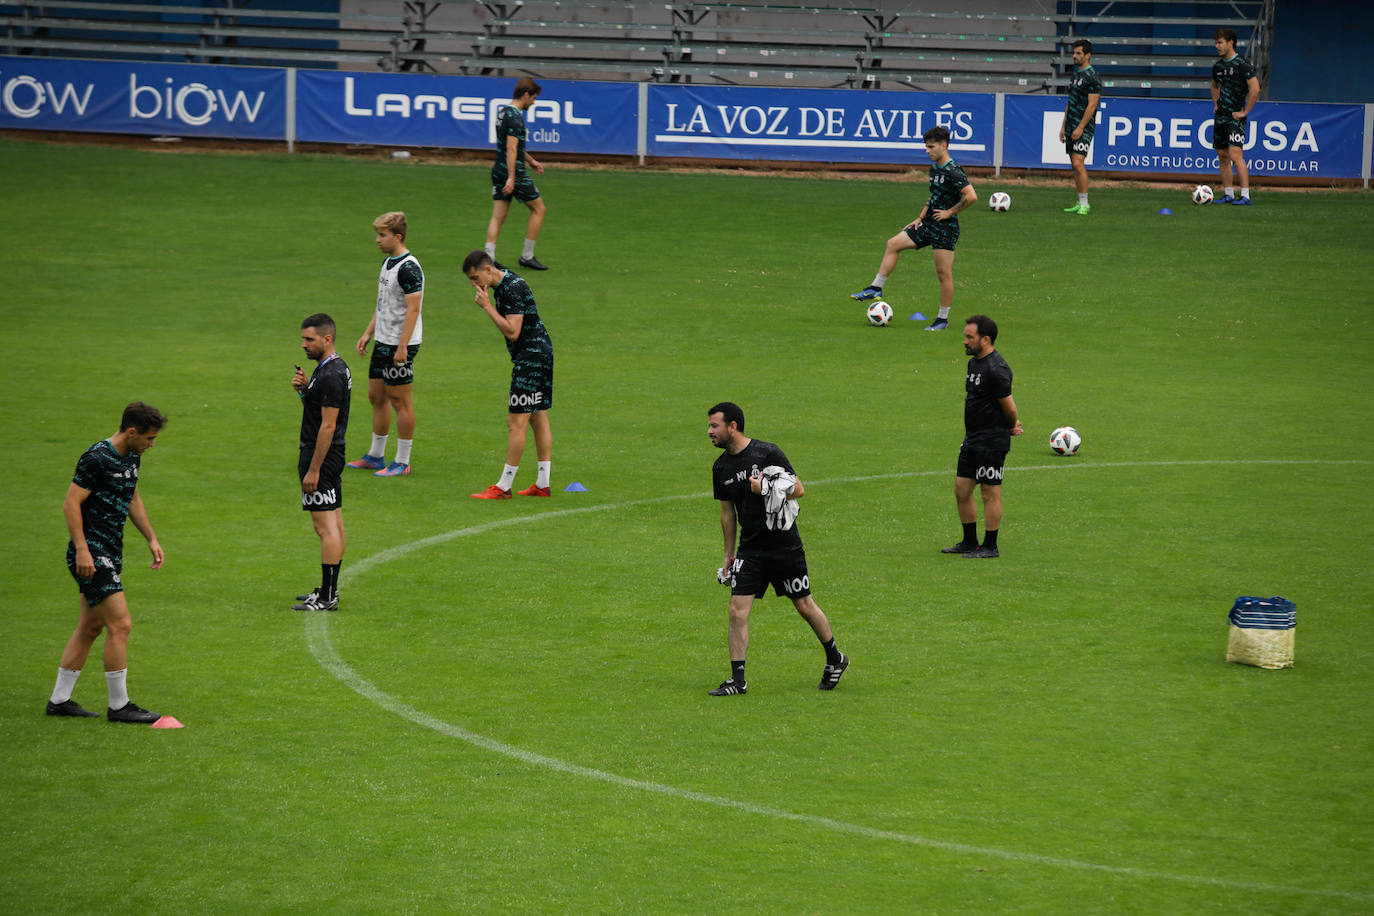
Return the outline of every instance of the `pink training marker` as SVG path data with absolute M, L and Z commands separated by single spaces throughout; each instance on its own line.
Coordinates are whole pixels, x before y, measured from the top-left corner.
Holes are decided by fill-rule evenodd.
M 173 716 L 163 715 L 155 722 L 148 727 L 156 729 L 178 729 L 184 727 L 182 723 Z

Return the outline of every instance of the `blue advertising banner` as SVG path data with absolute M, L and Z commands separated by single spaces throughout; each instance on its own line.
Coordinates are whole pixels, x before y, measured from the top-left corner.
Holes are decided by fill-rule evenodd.
M 301 70 L 297 74 L 297 137 L 300 141 L 484 149 L 495 149 L 495 110 L 510 102 L 514 79 L 504 78 Z M 526 113 L 528 148 L 537 155 L 540 151 L 633 155 L 636 151 L 638 124 L 638 85 L 631 83 L 608 83 L 549 80 L 540 83 L 543 92 Z
M 991 94 L 902 92 L 898 91 L 775 89 L 652 84 L 648 88 L 647 153 L 654 156 L 912 164 L 928 164 L 921 137 L 924 131 L 939 124 L 951 130 L 950 154 L 962 165 L 992 165 L 995 129 L 995 97 Z
M 1210 101 L 1106 98 L 1099 107 L 1093 143 L 1085 164 L 1099 170 L 1145 173 L 1178 172 L 1207 174 L 1218 171 L 1218 160 L 1212 147 L 1213 107 Z M 1363 106 L 1351 105 L 1259 102 L 1250 115 L 1244 153 L 1249 172 L 1255 175 L 1335 178 L 1359 178 L 1362 174 Z M 1069 159 L 1058 136 L 1064 109 L 1064 97 L 1007 95 L 1004 103 L 1004 166 L 1015 168 L 1069 168 Z
M 285 139 L 286 74 L 280 69 L 130 62 L 88 61 L 0 56 L 0 128 L 220 137 L 278 140 Z

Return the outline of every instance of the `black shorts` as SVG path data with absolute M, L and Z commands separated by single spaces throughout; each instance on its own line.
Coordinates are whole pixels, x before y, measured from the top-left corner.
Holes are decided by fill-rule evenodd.
M 924 220 L 917 228 L 905 228 L 905 232 L 918 249 L 928 245 L 935 249 L 954 251 L 961 231 L 957 220 L 936 221 L 931 219 Z
M 1090 149 L 1093 137 L 1086 133 L 1077 140 L 1074 140 L 1070 134 L 1066 133 L 1065 146 L 1065 152 L 1069 155 L 1080 155 L 1086 158 Z
M 731 592 L 733 596 L 751 595 L 756 598 L 764 598 L 769 584 L 773 586 L 776 595 L 793 599 L 801 598 L 811 594 L 806 560 L 804 550 L 799 549 L 780 555 L 737 557 L 731 568 L 732 581 Z
M 550 353 L 547 359 L 541 354 L 518 357 L 513 361 L 509 395 L 509 413 L 531 413 L 550 409 L 552 405 L 553 389 L 553 363 Z
M 493 186 L 493 192 L 492 196 L 494 201 L 509 201 L 513 198 L 523 203 L 528 203 L 540 197 L 540 191 L 528 174 L 522 167 L 517 167 L 514 188 L 511 194 L 503 194 L 503 187 L 508 178 L 504 168 L 499 171 L 493 171 L 491 178 Z
M 1214 150 L 1224 150 L 1230 147 L 1239 147 L 1243 148 L 1246 141 L 1247 125 L 1247 119 L 1236 120 L 1232 118 L 1214 117 L 1213 146 Z
M 88 579 L 81 578 L 76 572 L 75 547 L 69 543 L 67 554 L 67 565 L 81 592 L 91 606 L 97 605 L 112 594 L 123 591 L 121 578 L 122 570 L 122 557 L 109 557 L 92 555 L 95 566 L 94 574 Z
M 392 362 L 398 347 L 381 343 L 374 343 L 372 356 L 369 366 L 369 379 L 381 379 L 386 387 L 391 387 L 412 384 L 414 375 L 413 368 L 414 360 L 420 348 L 420 344 L 411 344 L 407 346 L 407 358 L 403 366 L 398 367 Z
M 1004 462 L 1009 449 L 998 446 L 989 446 L 966 442 L 961 445 L 958 459 L 956 475 L 960 478 L 972 479 L 979 484 L 997 486 L 1002 484 Z
M 340 446 L 332 446 L 326 455 L 321 467 L 316 492 L 308 494 L 301 490 L 301 503 L 303 511 L 330 511 L 342 508 L 341 475 L 345 461 L 344 447 Z M 301 449 L 298 465 L 299 478 L 303 481 L 308 469 L 315 450 L 311 449 Z

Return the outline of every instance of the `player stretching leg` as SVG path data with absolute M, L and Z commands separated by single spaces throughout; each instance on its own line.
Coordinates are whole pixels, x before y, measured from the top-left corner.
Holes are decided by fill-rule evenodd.
M 938 331 L 947 328 L 954 290 L 952 268 L 954 253 L 960 230 L 957 214 L 977 201 L 976 193 L 964 172 L 949 155 L 950 134 L 947 128 L 938 125 L 922 134 L 926 152 L 933 164 L 929 178 L 929 200 L 915 220 L 887 241 L 879 271 L 870 285 L 850 297 L 864 302 L 879 297 L 902 252 L 930 245 L 940 291 L 940 303 L 937 318 L 926 329 Z

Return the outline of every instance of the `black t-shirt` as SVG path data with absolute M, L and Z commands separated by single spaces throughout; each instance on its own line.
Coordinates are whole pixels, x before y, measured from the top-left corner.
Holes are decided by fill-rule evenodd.
M 967 442 L 971 444 L 996 445 L 1010 449 L 1010 431 L 999 401 L 1012 393 L 1012 370 L 1000 354 L 994 349 L 987 356 L 971 358 L 968 363 L 966 382 L 966 397 L 964 414 Z
M 331 444 L 340 447 L 344 446 L 349 413 L 351 388 L 351 373 L 342 359 L 336 355 L 320 364 L 314 371 L 303 394 L 303 410 L 300 434 L 300 448 L 313 450 L 322 424 L 322 407 L 334 407 L 340 409 Z
M 801 549 L 802 541 L 796 524 L 786 530 L 767 529 L 764 497 L 752 491 L 748 478 L 769 466 L 777 465 L 796 475 L 786 456 L 776 444 L 752 438 L 748 445 L 734 456 L 725 451 L 713 464 L 713 489 L 716 500 L 734 503 L 740 533 L 736 556 L 763 556 Z

